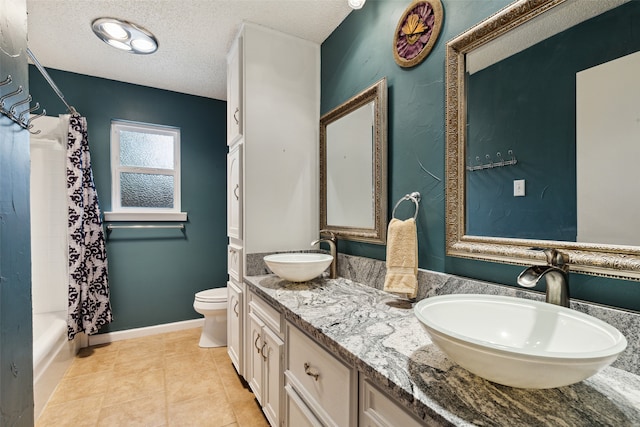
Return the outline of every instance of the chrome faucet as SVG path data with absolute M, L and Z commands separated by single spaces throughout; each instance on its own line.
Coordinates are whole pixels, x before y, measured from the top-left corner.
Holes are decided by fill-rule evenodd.
M 517 281 L 519 285 L 530 288 L 535 287 L 542 277 L 546 277 L 546 302 L 566 307 L 569 307 L 569 295 L 568 272 L 569 268 L 568 261 L 568 255 L 560 252 L 554 249 L 546 249 L 544 252 L 547 261 L 547 265 L 541 266 L 533 266 L 526 269 L 518 276 Z
M 333 258 L 333 259 L 330 265 L 330 271 L 329 278 L 333 279 L 337 278 L 337 251 L 336 247 L 337 243 L 337 239 L 334 233 L 330 231 L 326 230 L 320 230 L 320 239 L 316 240 L 311 243 L 311 247 L 322 242 L 328 243 L 330 248 L 330 254 Z M 328 237 L 323 237 L 323 233 L 327 233 Z

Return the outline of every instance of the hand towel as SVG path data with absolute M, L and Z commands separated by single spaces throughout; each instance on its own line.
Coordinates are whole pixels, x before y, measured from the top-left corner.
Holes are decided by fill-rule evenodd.
M 415 220 L 411 218 L 403 221 L 393 218 L 390 222 L 388 227 L 386 255 L 386 265 L 387 269 L 384 286 L 384 291 L 400 294 L 404 297 L 412 299 L 416 297 L 418 285 L 417 280 L 418 254 L 417 247 L 417 232 Z

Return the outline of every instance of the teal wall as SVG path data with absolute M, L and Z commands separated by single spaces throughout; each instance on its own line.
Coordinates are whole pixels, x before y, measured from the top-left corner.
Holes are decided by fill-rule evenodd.
M 419 266 L 423 268 L 515 286 L 517 276 L 523 267 L 449 257 L 445 255 L 445 55 L 446 42 L 510 3 L 510 0 L 442 0 L 444 11 L 444 23 L 440 36 L 431 53 L 421 64 L 409 69 L 400 68 L 395 62 L 392 53 L 392 41 L 397 22 L 409 3 L 405 0 L 368 0 L 362 10 L 352 12 L 322 45 L 321 114 L 325 113 L 383 77 L 387 76 L 389 85 L 388 140 L 389 165 L 388 170 L 389 213 L 399 198 L 413 191 L 420 191 L 422 198 L 418 220 Z M 571 296 L 576 298 L 640 311 L 640 283 L 575 274 L 571 274 Z M 343 241 L 339 241 L 339 252 L 379 259 L 385 259 L 385 246 Z
M 32 427 L 34 420 L 33 387 L 31 274 L 29 182 L 30 178 L 29 133 L 3 115 L 0 115 L 0 426 Z M 3 19 L 1 41 L 3 49 L 10 54 L 18 54 L 26 50 L 26 0 L 12 2 L 0 1 L 0 17 L 11 16 L 10 20 Z M 8 74 L 13 77 L 13 84 L 0 86 L 0 96 L 11 92 L 21 85 L 27 94 L 29 89 L 26 54 L 13 58 L 0 52 L 0 81 L 4 81 Z M 8 104 L 24 99 L 24 94 L 6 99 Z
M 202 317 L 192 307 L 195 292 L 203 289 L 226 286 L 227 275 L 226 232 L 226 102 L 55 70 L 47 70 L 67 99 L 88 122 L 88 133 L 95 181 L 102 211 L 109 211 L 111 207 L 110 162 L 110 123 L 112 119 L 119 119 L 179 127 L 181 131 L 182 209 L 188 216 L 184 232 L 177 230 L 113 230 L 108 235 L 107 245 L 111 298 L 114 322 L 100 332 L 123 330 Z M 32 94 L 47 110 L 48 115 L 64 114 L 66 108 L 50 88 L 34 66 L 28 68 Z

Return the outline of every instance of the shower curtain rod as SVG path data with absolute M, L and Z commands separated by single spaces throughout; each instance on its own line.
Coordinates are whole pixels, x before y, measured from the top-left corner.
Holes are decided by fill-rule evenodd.
M 71 114 L 75 114 L 77 112 L 74 107 L 69 105 L 65 99 L 64 95 L 62 93 L 48 73 L 40 63 L 35 56 L 28 47 L 26 52 L 34 64 L 50 86 L 63 103 L 66 105 L 67 109 Z

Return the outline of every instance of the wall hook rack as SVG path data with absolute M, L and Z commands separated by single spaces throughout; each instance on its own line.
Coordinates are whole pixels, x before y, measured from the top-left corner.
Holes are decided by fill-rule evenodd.
M 5 101 L 14 96 L 21 94 L 24 90 L 20 84 L 17 89 L 0 97 L 0 113 L 6 116 L 23 128 L 28 130 L 30 133 L 35 135 L 41 133 L 41 130 L 32 131 L 33 126 L 32 122 L 37 119 L 46 115 L 46 111 L 43 107 L 42 113 L 32 116 L 30 115 L 41 107 L 37 101 L 34 107 L 28 107 L 32 100 L 32 96 L 28 95 L 26 99 L 13 103 L 5 108 Z M 60 90 L 44 68 L 37 59 L 31 50 L 27 48 L 26 52 L 33 63 L 59 98 L 66 106 L 68 111 L 72 114 L 77 114 L 75 108 L 68 103 Z M 0 87 L 12 84 L 13 80 L 11 75 L 7 75 L 5 79 L 0 82 Z M 1 51 L 10 57 L 15 58 L 20 56 L 22 51 L 16 55 L 11 55 L 3 50 Z M 27 108 L 18 114 L 18 107 L 27 104 Z M 31 117 L 27 119 L 27 114 Z
M 485 154 L 485 162 L 482 164 L 480 156 L 476 156 L 475 160 L 477 164 L 472 166 L 468 166 L 465 168 L 469 171 L 475 171 L 479 170 L 496 168 L 501 167 L 518 164 L 518 162 L 512 150 L 508 150 L 507 154 L 510 158 L 506 161 L 502 156 L 501 152 L 497 152 L 496 155 L 497 160 L 493 162 L 493 160 L 489 154 Z
M 33 96 L 29 95 L 24 99 L 10 103 L 8 99 L 21 94 L 24 92 L 22 84 L 16 89 L 7 93 L 0 97 L 0 113 L 6 116 L 23 128 L 29 130 L 30 133 L 35 134 L 40 134 L 40 130 L 34 132 L 30 131 L 33 127 L 32 121 L 47 114 L 45 109 L 43 109 L 41 114 L 35 115 L 27 119 L 26 116 L 41 107 L 37 102 L 34 107 L 28 108 Z M 0 81 L 0 87 L 13 84 L 12 75 L 8 75 L 4 80 Z M 27 104 L 27 108 L 18 114 L 18 107 L 24 105 Z

